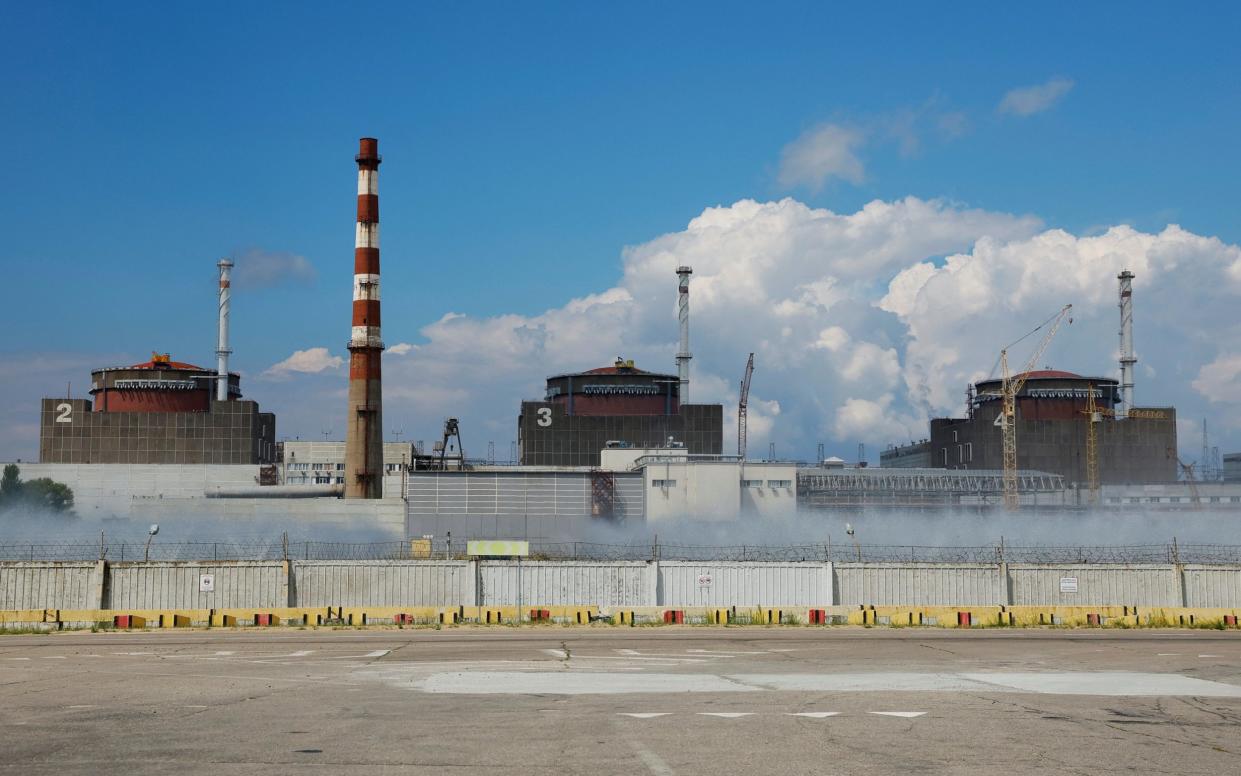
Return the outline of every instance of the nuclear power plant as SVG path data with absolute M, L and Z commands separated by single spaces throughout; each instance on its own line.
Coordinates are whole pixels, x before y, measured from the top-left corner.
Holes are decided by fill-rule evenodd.
M 745 447 L 746 404 L 755 364 L 752 353 L 741 382 L 736 455 L 724 449 L 725 405 L 690 402 L 691 370 L 690 314 L 691 266 L 669 266 L 668 299 L 675 297 L 678 330 L 674 372 L 618 356 L 605 365 L 548 375 L 543 397 L 519 401 L 512 461 L 467 456 L 461 438 L 471 430 L 469 417 L 443 420 L 444 438 L 430 445 L 384 440 L 378 180 L 381 158 L 376 138 L 363 137 L 356 153 L 357 189 L 345 441 L 277 441 L 275 415 L 242 398 L 240 375 L 230 370 L 231 259 L 218 260 L 217 369 L 210 370 L 155 352 L 147 362 L 93 370 L 89 399 L 65 397 L 42 400 L 39 463 L 25 463 L 26 476 L 46 476 L 74 487 L 80 512 L 100 514 L 204 513 L 220 508 L 235 515 L 284 514 L 318 525 L 373 525 L 387 535 L 570 536 L 583 526 L 691 519 L 726 522 L 757 516 L 817 515 L 862 510 L 1024 509 L 1069 511 L 1087 508 L 1241 509 L 1241 488 L 1231 482 L 1207 482 L 1177 455 L 1176 408 L 1135 400 L 1133 272 L 1119 273 L 1119 379 L 1036 366 L 1038 358 L 1070 314 L 1071 304 L 1034 330 L 1043 336 L 1025 367 L 1010 369 L 1007 347 L 1001 353 L 1002 374 L 970 384 L 963 416 L 931 418 L 925 440 L 883 450 L 878 468 L 831 458 L 806 462 L 747 458 Z

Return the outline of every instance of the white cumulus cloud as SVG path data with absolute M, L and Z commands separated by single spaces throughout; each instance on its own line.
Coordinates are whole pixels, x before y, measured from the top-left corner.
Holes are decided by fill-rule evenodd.
M 529 316 L 502 312 L 487 318 L 451 313 L 412 332 L 396 332 L 411 348 L 393 347 L 385 361 L 385 418 L 401 424 L 412 438 L 434 439 L 445 416 L 460 417 L 468 448 L 506 447 L 515 436 L 519 400 L 542 397 L 547 375 L 607 365 L 617 356 L 635 359 L 640 368 L 673 374 L 677 343 L 675 267 L 691 265 L 691 401 L 725 404 L 725 451 L 736 445 L 736 401 L 747 354 L 754 351 L 756 364 L 749 414 L 749 450 L 763 456 L 773 440 L 779 456 L 811 456 L 820 441 L 833 453 L 850 459 L 860 441 L 872 450 L 926 436 L 927 417 L 961 412 L 967 382 L 987 376 L 1001 348 L 1071 301 L 1076 322 L 1061 331 L 1039 364 L 1086 374 L 1116 376 L 1117 340 L 1116 274 L 1126 268 L 1134 271 L 1139 404 L 1177 406 L 1182 417 L 1241 413 L 1239 403 L 1207 403 L 1235 392 L 1232 365 L 1241 326 L 1235 311 L 1241 288 L 1233 279 L 1241 248 L 1173 226 L 1153 234 L 1118 225 L 1091 237 L 1043 227 L 1037 219 L 913 197 L 869 203 L 853 213 L 839 213 L 787 199 L 708 208 L 679 230 L 624 249 L 622 273 L 614 285 Z M 325 349 L 307 361 L 344 386 Z M 331 397 L 314 420 L 343 413 L 344 402 Z M 1013 350 L 1018 365 L 1027 355 L 1035 337 Z M 288 433 L 317 434 L 321 428 L 286 429 Z
M 1054 78 L 1044 83 L 1010 90 L 1003 97 L 997 108 L 998 113 L 1020 116 L 1028 116 L 1047 110 L 1053 106 L 1073 88 L 1075 81 L 1065 78 Z
M 829 178 L 838 178 L 854 183 L 860 183 L 864 178 L 864 165 L 856 153 L 865 144 L 866 136 L 861 130 L 837 124 L 824 124 L 808 130 L 782 150 L 778 177 L 781 184 L 787 187 L 803 185 L 817 191 Z
M 270 379 L 280 379 L 289 377 L 292 373 L 315 374 L 338 369 L 343 365 L 344 361 L 343 357 L 331 355 L 326 347 L 316 347 L 297 351 L 287 358 L 273 365 L 263 372 L 261 376 Z
M 250 249 L 234 258 L 235 265 L 231 277 L 233 286 L 239 290 L 252 290 L 288 284 L 295 285 L 307 285 L 313 283 L 317 275 L 315 269 L 304 256 L 286 252 Z

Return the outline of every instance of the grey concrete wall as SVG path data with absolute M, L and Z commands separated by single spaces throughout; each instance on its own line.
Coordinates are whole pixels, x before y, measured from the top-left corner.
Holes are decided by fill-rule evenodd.
M 1228 608 L 1241 607 L 1241 568 L 1220 566 L 1186 565 L 1183 569 L 1186 606 Z
M 1149 565 L 1073 564 L 1056 565 L 1010 564 L 1009 569 L 1013 605 L 1114 605 L 1181 606 L 1180 588 L 1175 566 L 1154 564 Z M 1077 592 L 1061 592 L 1061 579 L 1076 578 Z
M 115 609 L 273 608 L 288 606 L 288 576 L 284 562 L 237 561 L 233 562 L 162 562 L 109 564 L 109 577 L 104 596 L 104 608 Z M 200 592 L 201 575 L 213 575 L 214 592 Z
M 740 606 L 831 605 L 833 596 L 831 563 L 799 562 L 722 562 L 706 563 L 665 561 L 658 564 L 659 575 L 658 604 L 670 606 Z
M 97 608 L 99 602 L 93 598 L 96 564 L 92 562 L 41 562 L 27 563 L 0 563 L 0 609 L 84 609 Z
M 1001 566 L 995 564 L 839 563 L 834 567 L 839 595 L 835 603 L 844 605 L 1004 605 L 1006 596 L 1005 581 Z
M 646 562 L 525 562 L 483 562 L 479 563 L 480 605 L 514 605 L 519 604 L 574 605 L 612 607 L 657 605 L 656 594 L 658 569 L 657 564 Z
M 480 561 L 289 561 L 255 562 L 0 563 L 0 609 L 176 609 L 356 606 L 532 605 L 651 606 L 753 606 L 900 605 L 923 606 L 980 605 L 1100 605 L 1241 608 L 1241 567 L 1193 565 L 983 564 L 891 563 L 887 564 L 631 562 L 526 562 Z M 203 574 L 213 575 L 214 591 L 199 589 Z M 1062 592 L 1061 580 L 1076 579 L 1077 592 Z
M 340 606 L 442 606 L 473 605 L 476 597 L 474 564 L 466 561 L 296 561 L 292 563 L 293 589 L 292 599 L 298 606 L 311 607 Z

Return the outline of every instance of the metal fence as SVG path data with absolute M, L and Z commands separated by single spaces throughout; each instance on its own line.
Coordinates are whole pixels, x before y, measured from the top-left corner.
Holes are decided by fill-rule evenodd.
M 623 560 L 748 561 L 792 562 L 797 561 L 972 563 L 1168 563 L 1241 564 L 1241 545 L 1195 544 L 1159 544 L 1096 546 L 943 546 L 855 544 L 749 545 L 699 545 L 644 543 L 621 544 L 530 541 L 530 559 L 619 561 Z M 282 535 L 269 540 L 164 542 L 126 541 L 0 541 L 0 561 L 90 561 L 102 559 L 112 562 L 144 561 L 283 560 L 395 560 L 466 558 L 466 540 L 435 541 L 428 552 L 424 543 L 398 541 L 367 543 L 326 542 L 290 539 Z

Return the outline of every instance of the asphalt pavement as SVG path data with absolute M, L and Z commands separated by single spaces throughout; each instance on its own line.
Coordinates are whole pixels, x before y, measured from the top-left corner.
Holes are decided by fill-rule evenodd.
M 1216 631 L 952 630 L 827 628 L 691 627 L 636 628 L 543 626 L 522 628 L 193 630 L 132 633 L 69 633 L 0 637 L 0 772 L 122 774 L 436 773 L 573 774 L 1002 774 L 1126 772 L 1223 775 L 1241 771 L 1241 633 Z

